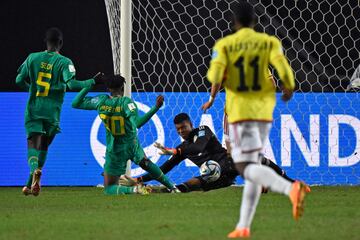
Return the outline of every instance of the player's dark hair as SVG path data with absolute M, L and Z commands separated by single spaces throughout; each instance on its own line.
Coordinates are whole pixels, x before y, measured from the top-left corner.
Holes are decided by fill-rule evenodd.
M 189 118 L 188 114 L 185 113 L 181 113 L 175 116 L 173 122 L 174 120 L 174 124 L 179 124 L 183 122 L 183 121 L 187 121 L 191 122 L 190 117 Z
M 104 82 L 105 86 L 109 89 L 114 89 L 123 90 L 125 82 L 125 78 L 120 75 L 121 74 L 118 74 L 114 75 L 108 75 L 104 77 Z
M 237 3 L 233 5 L 232 9 L 233 15 L 233 21 L 235 20 L 245 27 L 249 27 L 250 26 L 255 22 L 256 18 L 255 12 L 253 6 L 249 3 L 245 1 L 238 1 Z
M 47 30 L 45 34 L 45 42 L 57 45 L 62 45 L 63 39 L 63 34 L 61 30 L 55 27 L 52 27 Z

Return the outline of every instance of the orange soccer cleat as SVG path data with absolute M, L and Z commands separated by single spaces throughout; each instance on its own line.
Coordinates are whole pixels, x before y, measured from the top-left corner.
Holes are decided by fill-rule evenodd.
M 229 233 L 227 237 L 230 238 L 250 238 L 250 229 L 248 228 L 236 228 L 235 230 L 230 233 Z
M 302 215 L 304 211 L 304 200 L 306 193 L 306 187 L 307 185 L 302 182 L 298 181 L 295 181 L 292 185 L 292 187 L 289 198 L 293 206 L 292 209 L 292 213 L 295 220 L 298 220 Z

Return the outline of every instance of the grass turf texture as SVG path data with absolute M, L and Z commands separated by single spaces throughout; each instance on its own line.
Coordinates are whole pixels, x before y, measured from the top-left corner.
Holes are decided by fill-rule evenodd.
M 44 187 L 39 197 L 30 196 L 26 197 L 21 194 L 21 188 L 0 188 L 0 239 L 130 239 L 172 239 L 226 239 L 227 233 L 233 229 L 238 219 L 242 188 L 228 188 L 205 193 L 199 192 L 184 194 L 154 194 L 147 196 L 132 195 L 124 196 L 104 196 L 101 189 L 93 188 L 80 188 L 74 187 L 66 188 Z M 262 195 L 254 220 L 252 230 L 252 239 L 360 239 L 360 187 L 312 187 L 312 193 L 307 196 L 305 215 L 298 223 L 291 218 L 291 205 L 286 197 L 272 193 Z

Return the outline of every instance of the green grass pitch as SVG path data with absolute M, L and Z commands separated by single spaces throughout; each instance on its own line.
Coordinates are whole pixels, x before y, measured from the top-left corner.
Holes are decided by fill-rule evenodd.
M 238 219 L 242 188 L 235 187 L 213 191 L 205 193 L 199 192 L 184 194 L 153 194 L 146 196 L 133 195 L 123 196 L 104 196 L 101 189 L 85 187 L 81 188 L 75 187 L 64 188 L 44 187 L 39 197 L 30 196 L 26 197 L 21 194 L 21 188 L 0 188 L 0 239 L 48 239 L 52 240 L 61 239 L 137 239 L 167 239 L 171 240 L 184 239 L 226 239 L 227 233 L 233 229 Z M 291 218 L 291 205 L 286 197 L 272 193 L 262 195 L 255 217 L 252 228 L 252 239 L 282 239 L 286 240 L 307 239 L 360 239 L 360 187 L 313 187 L 311 192 L 307 197 L 304 217 L 297 223 Z

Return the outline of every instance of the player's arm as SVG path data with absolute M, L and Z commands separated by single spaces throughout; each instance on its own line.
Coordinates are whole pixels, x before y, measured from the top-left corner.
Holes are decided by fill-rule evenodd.
M 204 104 L 202 105 L 201 109 L 205 111 L 210 108 L 213 104 L 217 94 L 219 91 L 221 87 L 221 84 L 212 84 L 211 89 L 209 100 Z
M 281 42 L 276 38 L 275 37 L 271 37 L 271 44 L 272 48 L 270 54 L 270 63 L 276 70 L 278 74 L 282 84 L 281 88 L 282 88 L 283 92 L 282 99 L 285 101 L 289 101 L 292 96 L 295 85 L 294 75 L 292 70 L 284 54 L 283 53 Z
M 198 132 L 196 136 L 196 140 L 192 143 L 184 145 L 184 144 L 181 145 L 175 148 L 168 148 L 161 145 L 157 143 L 155 143 L 155 147 L 156 147 L 161 150 L 160 154 L 165 155 L 178 155 L 185 156 L 202 153 L 205 148 L 210 140 L 214 135 L 210 129 L 206 126 L 200 126 Z
M 97 73 L 93 78 L 86 80 L 84 80 L 80 81 L 75 79 L 76 70 L 71 60 L 69 59 L 63 64 L 62 73 L 63 79 L 65 83 L 66 83 L 70 90 L 79 90 L 84 88 L 91 87 L 91 86 L 101 82 L 104 74 L 102 73 Z
M 76 96 L 73 100 L 72 103 L 72 107 L 74 108 L 88 110 L 96 110 L 100 102 L 100 98 L 99 96 L 95 97 L 88 97 L 86 96 L 91 89 L 91 85 L 90 87 L 83 88 Z
M 158 111 L 163 104 L 164 101 L 164 97 L 161 95 L 159 95 L 156 99 L 156 104 L 146 113 L 142 116 L 140 116 L 138 115 L 136 120 L 137 128 L 138 128 L 142 127 L 145 123 L 149 121 L 154 114 Z
M 16 84 L 20 87 L 26 90 L 28 90 L 30 86 L 29 82 L 28 84 L 29 78 L 28 62 L 29 56 L 19 68 L 17 72 L 18 73 L 16 79 Z
M 210 66 L 207 73 L 207 77 L 208 81 L 212 84 L 210 96 L 209 101 L 202 106 L 202 109 L 205 111 L 212 106 L 218 92 L 221 86 L 222 82 L 224 78 L 224 74 L 226 69 L 227 63 L 226 49 L 225 48 L 223 39 L 222 39 L 218 41 L 217 41 L 213 49 L 212 54 L 212 58 L 210 62 Z
M 159 167 L 162 171 L 165 175 L 166 174 L 170 171 L 182 161 L 185 159 L 183 157 L 179 155 L 175 155 L 170 158 Z M 153 179 L 149 173 L 146 174 L 137 178 L 137 182 L 145 182 L 153 180 Z
M 163 97 L 161 95 L 157 97 L 157 101 L 155 106 L 150 109 L 147 113 L 142 116 L 139 116 L 138 114 L 138 110 L 137 106 L 135 102 L 129 98 L 127 98 L 127 104 L 126 102 L 125 112 L 129 118 L 129 120 L 135 124 L 137 128 L 139 128 L 143 126 L 158 110 L 162 105 L 163 101 Z

